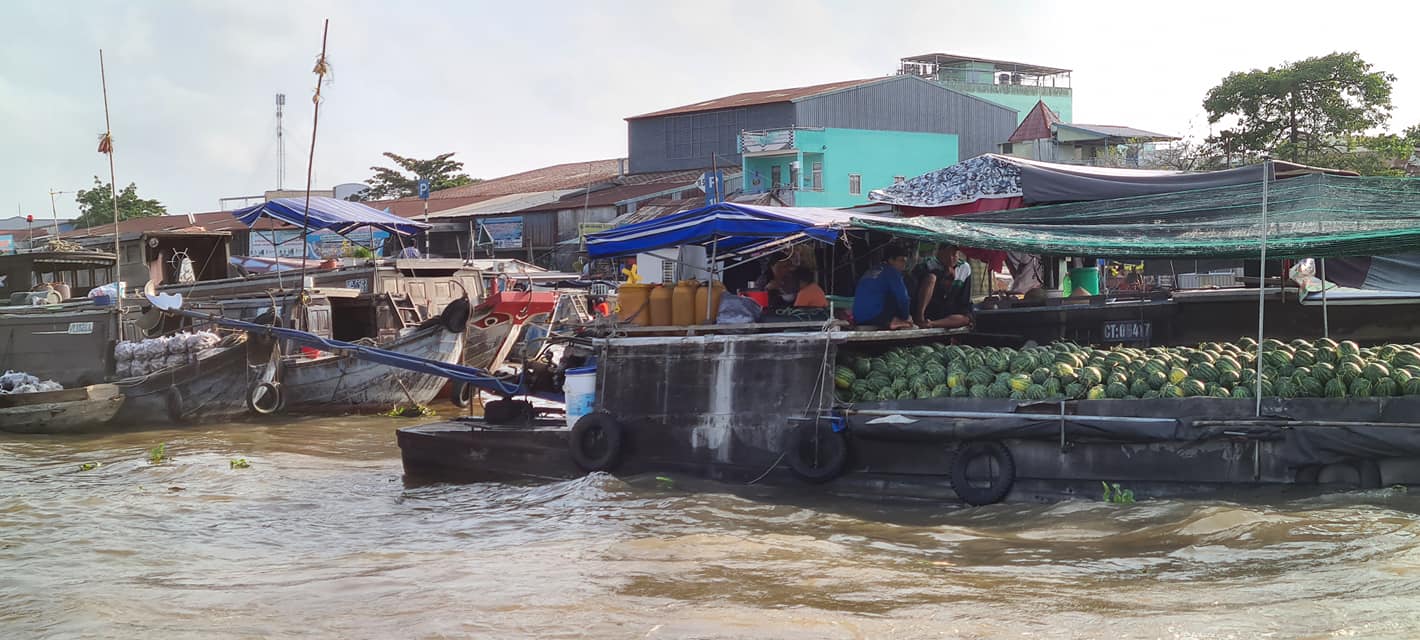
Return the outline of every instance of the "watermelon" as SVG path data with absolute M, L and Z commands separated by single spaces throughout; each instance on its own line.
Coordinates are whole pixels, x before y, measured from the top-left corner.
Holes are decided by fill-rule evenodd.
M 1293 364 L 1299 367 L 1313 365 L 1316 361 L 1315 352 L 1310 349 L 1298 349 L 1293 355 Z
M 1135 378 L 1129 387 L 1129 391 L 1130 395 L 1141 396 L 1146 393 L 1153 390 L 1153 389 L 1144 378 Z
M 1050 370 L 1043 367 L 1039 367 L 1030 372 L 1031 381 L 1036 384 L 1043 384 L 1046 380 L 1050 378 Z
M 1230 396 L 1231 398 L 1240 399 L 1253 398 L 1253 389 L 1248 386 L 1236 386 L 1231 391 Z
M 1035 367 L 1035 360 L 1028 354 L 1021 353 L 1010 360 L 1009 367 L 1010 372 L 1014 374 L 1026 374 L 1031 372 Z
M 1078 371 L 1078 376 L 1081 383 L 1087 387 L 1097 385 L 1103 382 L 1104 377 L 1101 369 L 1094 366 L 1086 366 Z
M 1389 378 L 1390 374 L 1389 368 L 1381 362 L 1373 361 L 1363 367 L 1361 374 L 1373 384 L 1384 378 Z
M 1256 349 L 1257 343 L 1252 337 L 1243 337 L 1238 340 L 1238 345 L 1245 350 L 1251 350 Z
M 1323 396 L 1329 398 L 1342 398 L 1346 397 L 1348 391 L 1347 386 L 1339 378 L 1332 378 L 1325 383 L 1323 391 Z
M 1373 394 L 1373 385 L 1369 379 L 1362 377 L 1358 377 L 1351 384 L 1349 390 L 1351 396 L 1360 398 L 1365 397 L 1371 397 Z
M 1194 365 L 1190 372 L 1190 376 L 1204 382 L 1212 382 L 1216 381 L 1218 374 L 1216 367 L 1210 362 L 1201 362 Z
M 1003 354 L 998 352 L 989 356 L 985 360 L 985 365 L 990 368 L 993 372 L 998 373 L 1007 372 L 1009 369 L 1009 359 Z
M 1242 367 L 1239 361 L 1231 355 L 1223 355 L 1216 359 L 1213 364 L 1220 373 L 1224 371 L 1231 371 L 1235 372 L 1240 371 Z
M 1324 383 L 1328 382 L 1336 377 L 1336 368 L 1329 363 L 1319 362 L 1311 367 L 1311 376 Z
M 1105 394 L 1108 398 L 1117 399 L 1121 399 L 1129 394 L 1129 389 L 1123 382 L 1112 382 L 1105 386 Z
M 990 385 L 972 385 L 968 391 L 971 398 L 987 398 L 989 395 L 989 389 Z
M 1045 387 L 1040 384 L 1030 384 L 1024 392 L 1027 399 L 1032 400 L 1045 400 L 1048 396 Z
M 1206 394 L 1206 386 L 1202 381 L 1190 378 L 1184 380 L 1177 385 L 1183 396 L 1188 397 L 1201 396 Z
M 1072 382 L 1065 385 L 1063 392 L 1064 396 L 1069 399 L 1081 399 L 1086 392 L 1086 387 L 1082 384 L 1078 382 Z
M 1063 387 L 1060 380 L 1052 377 L 1047 379 L 1043 386 L 1048 397 L 1058 397 L 1062 395 Z
M 984 367 L 978 367 L 973 369 L 967 374 L 966 378 L 969 383 L 973 385 L 988 385 L 994 381 L 994 376 L 990 370 Z
M 964 354 L 963 360 L 966 366 L 970 369 L 980 368 L 986 366 L 986 361 L 985 356 L 982 352 L 973 350 Z
M 1176 385 L 1180 384 L 1188 378 L 1188 372 L 1180 367 L 1174 367 L 1170 369 L 1168 376 L 1168 381 L 1173 384 Z
M 1324 396 L 1324 384 L 1320 381 L 1314 378 L 1308 377 L 1299 377 L 1294 379 L 1294 383 L 1298 389 L 1298 397 L 1304 397 L 1315 398 Z
M 1420 395 L 1420 377 L 1413 377 L 1402 385 L 1401 390 L 1403 394 L 1408 396 L 1413 395 Z
M 1291 378 L 1282 378 L 1276 383 L 1275 388 L 1277 396 L 1283 398 L 1292 398 L 1297 397 L 1297 389 L 1295 384 Z
M 1101 385 L 1093 385 L 1087 392 L 1087 398 L 1091 400 L 1096 400 L 1105 399 L 1107 396 L 1105 387 Z
M 1348 355 L 1360 355 L 1360 349 L 1358 344 L 1353 341 L 1347 340 L 1336 344 L 1337 353 L 1343 356 Z
M 1403 385 L 1415 376 L 1405 369 L 1396 369 L 1392 371 L 1391 379 L 1395 381 L 1398 386 L 1403 387 Z
M 1217 382 L 1222 386 L 1230 388 L 1238 384 L 1241 380 L 1241 376 L 1239 372 L 1232 370 L 1224 370 L 1219 372 Z
M 1024 391 L 1033 382 L 1029 376 L 1020 374 L 1010 376 L 1009 385 L 1010 389 L 1014 391 Z
M 1184 393 L 1182 388 L 1172 383 L 1165 383 L 1159 390 L 1161 397 L 1168 398 L 1174 398 L 1183 397 Z
M 1362 378 L 1362 369 L 1356 364 L 1351 362 L 1347 362 L 1337 367 L 1336 372 L 1336 377 L 1349 387 L 1354 380 Z
M 835 370 L 834 378 L 836 387 L 840 389 L 846 389 L 851 388 L 852 384 L 856 381 L 857 376 L 852 369 L 846 366 L 837 366 Z
M 1153 370 L 1146 373 L 1145 380 L 1150 388 L 1156 390 L 1161 388 L 1169 381 L 1165 371 Z
M 1391 378 L 1384 378 L 1375 382 L 1373 388 L 1373 395 L 1380 397 L 1387 397 L 1400 395 L 1400 386 Z
M 1057 362 L 1052 368 L 1051 372 L 1054 377 L 1060 379 L 1062 383 L 1068 383 L 1075 380 L 1077 376 L 1075 365 L 1068 363 Z
M 1392 361 L 1392 365 L 1399 367 L 1408 366 L 1420 366 L 1420 353 L 1410 348 L 1405 348 L 1397 351 Z

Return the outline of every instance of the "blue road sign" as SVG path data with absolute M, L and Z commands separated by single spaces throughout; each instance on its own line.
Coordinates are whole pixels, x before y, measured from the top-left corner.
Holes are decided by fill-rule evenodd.
M 430 191 L 430 183 L 428 179 L 420 179 L 418 182 L 418 197 L 423 200 L 429 199 Z

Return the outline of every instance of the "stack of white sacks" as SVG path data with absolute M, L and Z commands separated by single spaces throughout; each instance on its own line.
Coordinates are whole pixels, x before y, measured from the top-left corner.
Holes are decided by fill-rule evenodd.
M 122 341 L 115 346 L 116 368 L 118 377 L 140 376 L 184 365 L 207 356 L 221 344 L 221 337 L 214 332 L 200 331 L 193 333 L 181 333 L 136 341 Z
M 43 381 L 32 375 L 22 372 L 7 370 L 0 378 L 0 394 L 16 394 L 60 390 L 64 388 L 53 380 Z

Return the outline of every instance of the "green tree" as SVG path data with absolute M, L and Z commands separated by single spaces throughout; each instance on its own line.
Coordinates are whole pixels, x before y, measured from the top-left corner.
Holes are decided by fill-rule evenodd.
M 1393 75 L 1375 70 L 1355 52 L 1338 52 L 1265 69 L 1231 73 L 1207 93 L 1203 105 L 1211 125 L 1233 118 L 1234 124 L 1211 137 L 1208 142 L 1218 144 L 1226 155 L 1267 152 L 1280 159 L 1312 163 L 1325 156 L 1347 152 L 1355 137 L 1384 126 L 1390 118 Z
M 78 191 L 75 197 L 80 209 L 80 215 L 76 222 L 76 226 L 82 228 L 113 222 L 113 201 L 110 194 L 110 185 L 95 176 L 93 189 Z M 118 192 L 118 215 L 121 220 L 167 214 L 165 206 L 153 199 L 143 199 L 138 196 L 135 183 L 131 183 Z
M 415 196 L 418 192 L 418 180 L 429 179 L 431 192 L 479 182 L 462 172 L 463 163 L 451 159 L 453 152 L 438 155 L 431 159 L 423 160 L 405 157 L 387 151 L 383 155 L 393 161 L 397 168 L 373 166 L 374 176 L 365 182 L 370 187 L 353 198 L 363 200 L 377 200 Z

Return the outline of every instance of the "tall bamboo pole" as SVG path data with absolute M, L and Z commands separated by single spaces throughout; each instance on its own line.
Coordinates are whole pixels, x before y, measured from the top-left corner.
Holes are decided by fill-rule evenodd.
M 329 70 L 326 58 L 326 50 L 329 20 L 325 19 L 322 40 L 322 50 L 313 71 L 318 77 L 313 98 L 314 110 L 312 134 L 308 160 L 307 180 L 303 216 L 302 245 L 301 288 L 305 288 L 305 280 L 307 267 L 309 220 L 309 204 L 311 195 L 313 171 L 313 163 L 321 99 L 321 91 L 324 77 Z
M 119 214 L 116 193 L 116 181 L 110 117 L 107 96 L 106 73 L 102 48 L 99 52 L 101 69 L 101 78 L 106 129 L 103 143 L 99 149 L 107 155 L 110 172 L 110 188 L 113 213 L 115 260 L 115 282 L 119 281 L 121 274 L 121 259 L 119 229 Z

